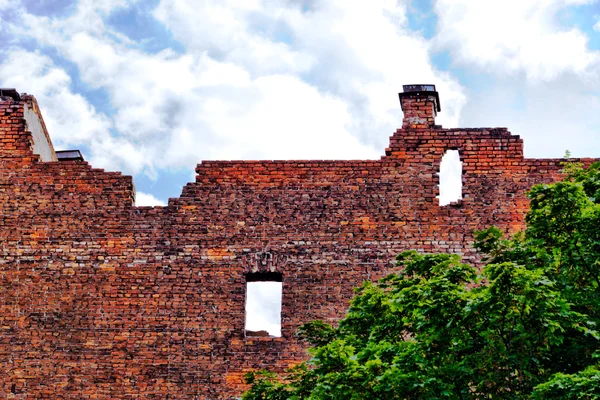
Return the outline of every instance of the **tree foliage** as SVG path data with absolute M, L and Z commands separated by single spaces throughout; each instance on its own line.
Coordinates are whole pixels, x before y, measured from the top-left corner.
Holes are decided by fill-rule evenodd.
M 476 247 L 484 256 L 484 267 L 479 270 L 462 262 L 459 256 L 448 254 L 424 254 L 408 250 L 397 257 L 398 272 L 375 283 L 366 282 L 359 288 L 346 316 L 336 328 L 316 320 L 303 326 L 299 334 L 310 343 L 310 360 L 295 367 L 282 376 L 264 372 L 249 374 L 247 378 L 251 388 L 243 395 L 244 400 L 325 399 L 469 399 L 491 398 L 512 399 L 591 399 L 600 398 L 600 353 L 598 327 L 600 320 L 600 162 L 587 169 L 572 164 L 566 167 L 567 179 L 554 184 L 535 186 L 530 192 L 531 208 L 526 218 L 527 229 L 507 240 L 495 226 L 475 233 Z

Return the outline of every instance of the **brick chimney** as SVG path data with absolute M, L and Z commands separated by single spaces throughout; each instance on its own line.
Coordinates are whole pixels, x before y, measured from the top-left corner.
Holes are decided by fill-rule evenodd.
M 404 115 L 402 129 L 426 129 L 434 126 L 436 113 L 441 111 L 439 97 L 438 93 L 435 89 L 435 85 L 403 85 L 403 92 L 399 94 L 400 102 Z

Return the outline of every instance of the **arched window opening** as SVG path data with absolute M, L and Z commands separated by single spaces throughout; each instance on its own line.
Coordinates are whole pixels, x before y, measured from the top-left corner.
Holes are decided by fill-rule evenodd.
M 246 302 L 245 309 L 246 313 L 245 326 L 245 337 L 281 337 L 282 280 L 281 273 L 254 273 L 246 275 Z
M 439 205 L 444 206 L 454 202 L 456 202 L 462 198 L 462 164 L 458 150 L 447 150 L 442 159 L 440 164 L 439 179 Z

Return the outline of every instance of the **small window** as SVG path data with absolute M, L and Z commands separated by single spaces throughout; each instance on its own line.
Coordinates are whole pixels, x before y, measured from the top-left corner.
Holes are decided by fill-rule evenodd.
M 458 150 L 447 150 L 443 157 L 440 164 L 439 181 L 439 205 L 444 206 L 454 202 L 456 202 L 462 198 L 462 164 Z
M 254 273 L 246 275 L 246 303 L 245 336 L 250 337 L 281 337 L 281 319 L 282 297 L 282 277 L 280 273 Z

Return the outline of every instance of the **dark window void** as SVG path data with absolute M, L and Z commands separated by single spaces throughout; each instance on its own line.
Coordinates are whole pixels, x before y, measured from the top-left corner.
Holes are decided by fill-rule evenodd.
M 282 274 L 277 272 L 262 272 L 258 273 L 252 273 L 246 275 L 246 282 L 282 282 Z
M 278 273 L 258 273 L 254 274 L 248 274 L 246 278 L 246 302 L 245 309 L 246 313 L 245 324 L 245 335 L 248 337 L 281 337 L 281 316 L 282 294 L 282 276 Z
M 439 179 L 439 205 L 444 206 L 454 202 L 456 202 L 462 198 L 462 164 L 458 150 L 447 150 L 442 159 L 440 164 Z

